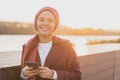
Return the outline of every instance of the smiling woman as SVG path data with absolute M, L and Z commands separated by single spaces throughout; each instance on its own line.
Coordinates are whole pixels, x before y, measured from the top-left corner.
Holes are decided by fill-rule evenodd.
M 59 80 L 67 80 L 65 79 L 74 80 L 81 80 L 81 74 L 79 64 L 77 57 L 77 55 L 73 48 L 71 43 L 70 42 L 70 41 L 60 38 L 54 35 L 54 31 L 55 31 L 59 24 L 59 16 L 56 10 L 50 7 L 45 7 L 41 9 L 40 9 L 36 15 L 35 18 L 34 23 L 34 27 L 37 33 L 36 33 L 35 37 L 34 37 L 31 39 L 25 44 L 23 46 L 21 67 L 22 67 L 21 73 L 21 77 L 22 79 L 39 80 L 52 80 L 50 79 Z M 32 68 L 34 67 L 30 67 L 25 63 L 28 61 L 32 63 L 34 62 L 37 63 L 37 66 L 40 66 L 36 69 Z

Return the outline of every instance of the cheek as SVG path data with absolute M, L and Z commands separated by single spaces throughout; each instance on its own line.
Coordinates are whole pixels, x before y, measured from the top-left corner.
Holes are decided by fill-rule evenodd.
M 41 24 L 42 23 L 38 21 L 37 24 L 37 26 L 40 26 Z
M 50 24 L 50 25 L 53 30 L 55 28 L 55 24 L 53 23 Z
M 37 30 L 39 30 L 41 25 L 37 25 L 36 29 L 37 27 Z

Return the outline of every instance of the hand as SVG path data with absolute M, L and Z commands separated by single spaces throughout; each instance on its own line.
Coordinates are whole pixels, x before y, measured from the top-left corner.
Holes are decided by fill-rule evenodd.
M 34 76 L 38 74 L 39 70 L 40 69 L 35 69 L 34 71 L 33 67 L 31 67 L 25 66 L 22 70 L 22 72 L 24 76 L 29 78 Z
M 54 74 L 53 70 L 52 70 L 47 67 L 39 67 L 39 71 L 38 75 L 43 78 L 46 78 L 51 79 L 52 78 Z

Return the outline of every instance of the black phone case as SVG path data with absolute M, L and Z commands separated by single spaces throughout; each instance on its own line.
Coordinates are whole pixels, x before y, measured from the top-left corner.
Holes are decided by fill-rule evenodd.
M 37 62 L 32 62 L 26 61 L 26 65 L 29 67 L 33 67 L 35 69 L 39 68 L 38 67 Z

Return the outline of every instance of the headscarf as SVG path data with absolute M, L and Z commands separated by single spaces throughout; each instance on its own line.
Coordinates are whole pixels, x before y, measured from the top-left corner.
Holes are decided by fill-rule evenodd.
M 48 7 L 43 7 L 43 8 L 39 10 L 35 16 L 34 23 L 34 27 L 37 32 L 37 22 L 38 18 L 42 12 L 47 11 L 51 12 L 54 16 L 55 20 L 55 25 L 54 29 L 55 31 L 59 24 L 59 17 L 58 13 L 54 8 Z

